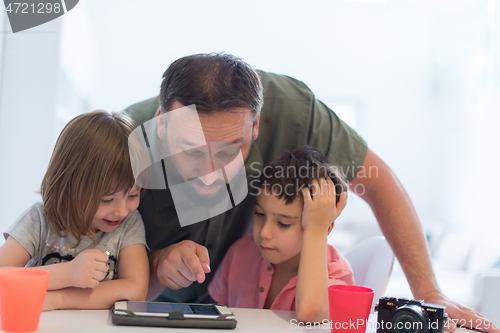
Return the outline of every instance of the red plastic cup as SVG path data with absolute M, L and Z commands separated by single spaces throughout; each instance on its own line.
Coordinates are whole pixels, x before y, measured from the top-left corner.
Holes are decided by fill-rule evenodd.
M 1 327 L 4 332 L 33 332 L 37 330 L 47 290 L 50 274 L 49 272 L 31 268 L 8 268 L 4 269 L 0 269 L 0 293 Z
M 366 324 L 369 316 L 374 295 L 374 290 L 365 287 L 349 285 L 333 285 L 328 287 L 329 299 L 330 327 L 332 332 L 364 333 L 366 329 Z

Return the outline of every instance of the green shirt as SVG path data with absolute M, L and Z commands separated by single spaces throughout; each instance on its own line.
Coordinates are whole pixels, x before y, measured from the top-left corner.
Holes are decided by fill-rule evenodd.
M 257 71 L 261 79 L 264 90 L 264 104 L 261 112 L 259 136 L 245 165 L 248 177 L 257 176 L 264 165 L 279 157 L 286 150 L 291 150 L 307 144 L 316 148 L 339 166 L 349 180 L 353 179 L 363 164 L 367 151 L 367 146 L 364 140 L 323 103 L 315 98 L 314 94 L 304 83 L 289 77 L 261 71 Z M 160 249 L 187 239 L 207 247 L 210 255 L 210 264 L 212 272 L 207 275 L 204 284 L 193 283 L 190 287 L 175 291 L 167 289 L 159 300 L 185 302 L 198 302 L 211 301 L 207 292 L 208 284 L 231 244 L 246 234 L 250 232 L 255 200 L 255 196 L 249 194 L 242 202 L 232 209 L 208 220 L 183 227 L 180 226 L 171 194 L 168 190 L 147 190 L 140 203 L 139 210 L 145 224 L 147 242 L 152 251 Z M 124 111 L 130 115 L 138 125 L 156 117 L 159 106 L 158 96 L 127 107 Z M 249 192 L 254 191 L 250 185 Z

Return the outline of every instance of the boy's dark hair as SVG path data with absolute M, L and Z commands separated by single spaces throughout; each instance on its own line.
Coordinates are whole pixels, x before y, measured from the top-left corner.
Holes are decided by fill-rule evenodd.
M 313 180 L 323 178 L 330 177 L 335 185 L 336 197 L 336 202 L 338 202 L 342 192 L 347 191 L 348 187 L 347 182 L 337 166 L 326 158 L 324 155 L 312 147 L 306 145 L 291 151 L 288 151 L 283 154 L 275 161 L 270 163 L 264 167 L 260 180 L 261 188 L 269 188 L 272 194 L 276 195 L 280 199 L 285 199 L 287 205 L 292 203 L 298 195 L 302 196 L 302 188 L 311 187 Z
M 252 67 L 240 58 L 233 55 L 222 53 L 208 53 L 204 54 L 197 54 L 183 57 L 173 62 L 163 74 L 159 99 L 162 112 L 169 112 L 175 100 L 185 106 L 194 104 L 199 113 L 210 113 L 216 111 L 230 111 L 235 108 L 245 107 L 252 110 L 253 119 L 255 120 L 261 109 L 263 104 L 262 85 L 259 77 Z

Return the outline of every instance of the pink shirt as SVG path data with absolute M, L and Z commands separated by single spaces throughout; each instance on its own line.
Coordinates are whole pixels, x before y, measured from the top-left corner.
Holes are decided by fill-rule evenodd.
M 252 235 L 248 235 L 239 240 L 230 247 L 208 288 L 210 295 L 216 302 L 228 305 L 229 307 L 252 308 L 263 308 L 271 283 L 274 270 L 272 265 L 263 259 Z M 354 284 L 352 270 L 349 264 L 334 247 L 328 245 L 327 254 L 329 285 L 340 284 Z M 297 280 L 297 276 L 294 276 L 277 296 L 272 304 L 270 309 L 281 310 L 295 310 L 295 295 Z

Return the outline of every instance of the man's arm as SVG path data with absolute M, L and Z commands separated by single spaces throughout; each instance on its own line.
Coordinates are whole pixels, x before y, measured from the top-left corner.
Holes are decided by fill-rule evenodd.
M 382 231 L 401 264 L 410 285 L 414 298 L 423 299 L 430 293 L 439 292 L 439 288 L 435 277 L 425 236 L 417 214 L 409 197 L 402 185 L 389 167 L 376 155 L 372 151 L 368 150 L 362 169 L 350 184 L 351 189 L 369 204 L 376 217 Z
M 375 154 L 369 149 L 363 164 L 364 172 L 360 172 L 350 184 L 351 189 L 369 204 L 376 217 L 382 231 L 398 259 L 404 271 L 415 298 L 424 300 L 429 303 L 445 305 L 447 313 L 451 319 L 464 319 L 468 322 L 478 323 L 482 328 L 486 327 L 485 319 L 477 312 L 447 299 L 440 290 L 437 283 L 430 258 L 430 254 L 420 221 L 409 197 L 402 185 L 389 167 Z M 450 323 L 448 331 L 452 332 L 456 329 L 454 323 Z M 489 328 L 487 332 L 500 333 L 500 329 Z

